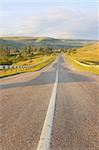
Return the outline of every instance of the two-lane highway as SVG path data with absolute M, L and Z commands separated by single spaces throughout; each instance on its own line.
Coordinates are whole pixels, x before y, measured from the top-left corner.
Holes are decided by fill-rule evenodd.
M 48 141 L 51 150 L 99 150 L 98 139 L 99 126 L 98 122 L 99 106 L 98 107 L 99 100 L 98 102 L 99 92 L 99 83 L 91 77 L 86 76 L 75 72 L 70 70 L 64 60 L 61 54 L 58 59 L 53 63 L 47 67 L 40 71 L 35 73 L 27 73 L 7 78 L 1 79 L 0 94 L 0 129 L 1 136 L 0 134 L 1 144 L 1 150 L 35 150 L 39 148 L 39 144 L 41 144 L 42 139 L 41 138 L 47 133 L 48 140 L 42 140 L 44 141 Z M 48 150 L 48 147 L 44 149 L 41 148 L 41 150 Z M 47 124 L 50 117 L 50 124 Z M 48 125 L 49 128 L 46 129 L 44 128 Z

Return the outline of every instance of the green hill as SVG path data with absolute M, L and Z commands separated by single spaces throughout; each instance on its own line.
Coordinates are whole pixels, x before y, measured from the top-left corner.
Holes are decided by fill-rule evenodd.
M 83 46 L 88 43 L 93 42 L 89 40 L 81 40 L 65 39 L 58 39 L 47 37 L 33 37 L 35 38 L 31 37 L 1 37 L 0 40 L 0 45 L 5 45 L 9 46 L 13 48 L 19 47 L 19 48 L 23 46 L 49 46 L 53 48 L 66 48 L 77 47 L 75 48 Z

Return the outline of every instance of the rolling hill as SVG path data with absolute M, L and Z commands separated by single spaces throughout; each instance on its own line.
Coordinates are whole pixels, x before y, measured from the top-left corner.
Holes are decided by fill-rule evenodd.
M 70 53 L 66 54 L 66 57 L 68 61 L 72 66 L 72 67 L 77 69 L 81 71 L 95 73 L 93 74 L 98 74 L 99 76 L 99 42 L 97 42 L 95 43 L 86 45 L 86 46 L 76 49 L 71 51 Z
M 13 48 L 15 47 L 19 47 L 19 48 L 23 46 L 49 46 L 53 48 L 66 48 L 75 47 L 79 47 L 83 46 L 88 43 L 93 42 L 94 41 L 88 40 L 81 40 L 65 39 L 58 39 L 47 37 L 33 37 L 35 38 L 31 37 L 1 37 L 0 40 L 0 45 L 5 45 L 9 46 Z
M 75 51 L 74 52 L 73 57 L 74 57 L 79 60 L 81 61 L 92 62 L 99 62 L 99 42 L 95 42 L 97 43 L 89 44 L 83 47 L 78 49 Z

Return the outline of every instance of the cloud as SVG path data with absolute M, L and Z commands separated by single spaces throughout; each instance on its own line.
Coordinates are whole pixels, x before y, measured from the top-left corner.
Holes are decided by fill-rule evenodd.
M 57 8 L 57 10 L 56 10 L 52 8 L 46 11 L 42 12 L 34 13 L 29 16 L 28 15 L 23 17 L 24 16 L 20 16 L 17 18 L 13 19 L 13 23 L 11 22 L 6 23 L 6 25 L 4 24 L 1 25 L 0 35 L 3 36 L 1 35 L 8 36 L 6 35 L 19 36 L 47 36 L 62 38 L 97 38 L 97 14 L 92 12 L 93 13 L 88 12 L 80 11 L 73 9 Z

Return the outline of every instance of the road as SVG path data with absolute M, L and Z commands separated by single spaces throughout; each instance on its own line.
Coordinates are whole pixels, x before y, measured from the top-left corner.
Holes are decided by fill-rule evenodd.
M 55 86 L 56 72 L 58 73 L 58 81 L 56 91 L 56 95 L 54 109 L 54 113 L 52 121 L 52 127 L 50 141 L 50 149 L 53 150 L 98 150 L 99 148 L 98 142 L 99 134 L 98 136 L 99 130 L 99 122 L 98 118 L 99 112 L 99 77 L 95 78 L 94 76 L 90 76 L 71 70 L 67 63 L 65 61 L 61 54 L 58 59 L 50 65 L 40 71 L 33 73 L 26 73 L 14 76 L 1 79 L 0 84 L 0 128 L 1 150 L 36 150 L 38 146 L 40 137 L 41 137 L 47 111 L 48 111 L 49 105 L 53 91 L 53 87 Z

